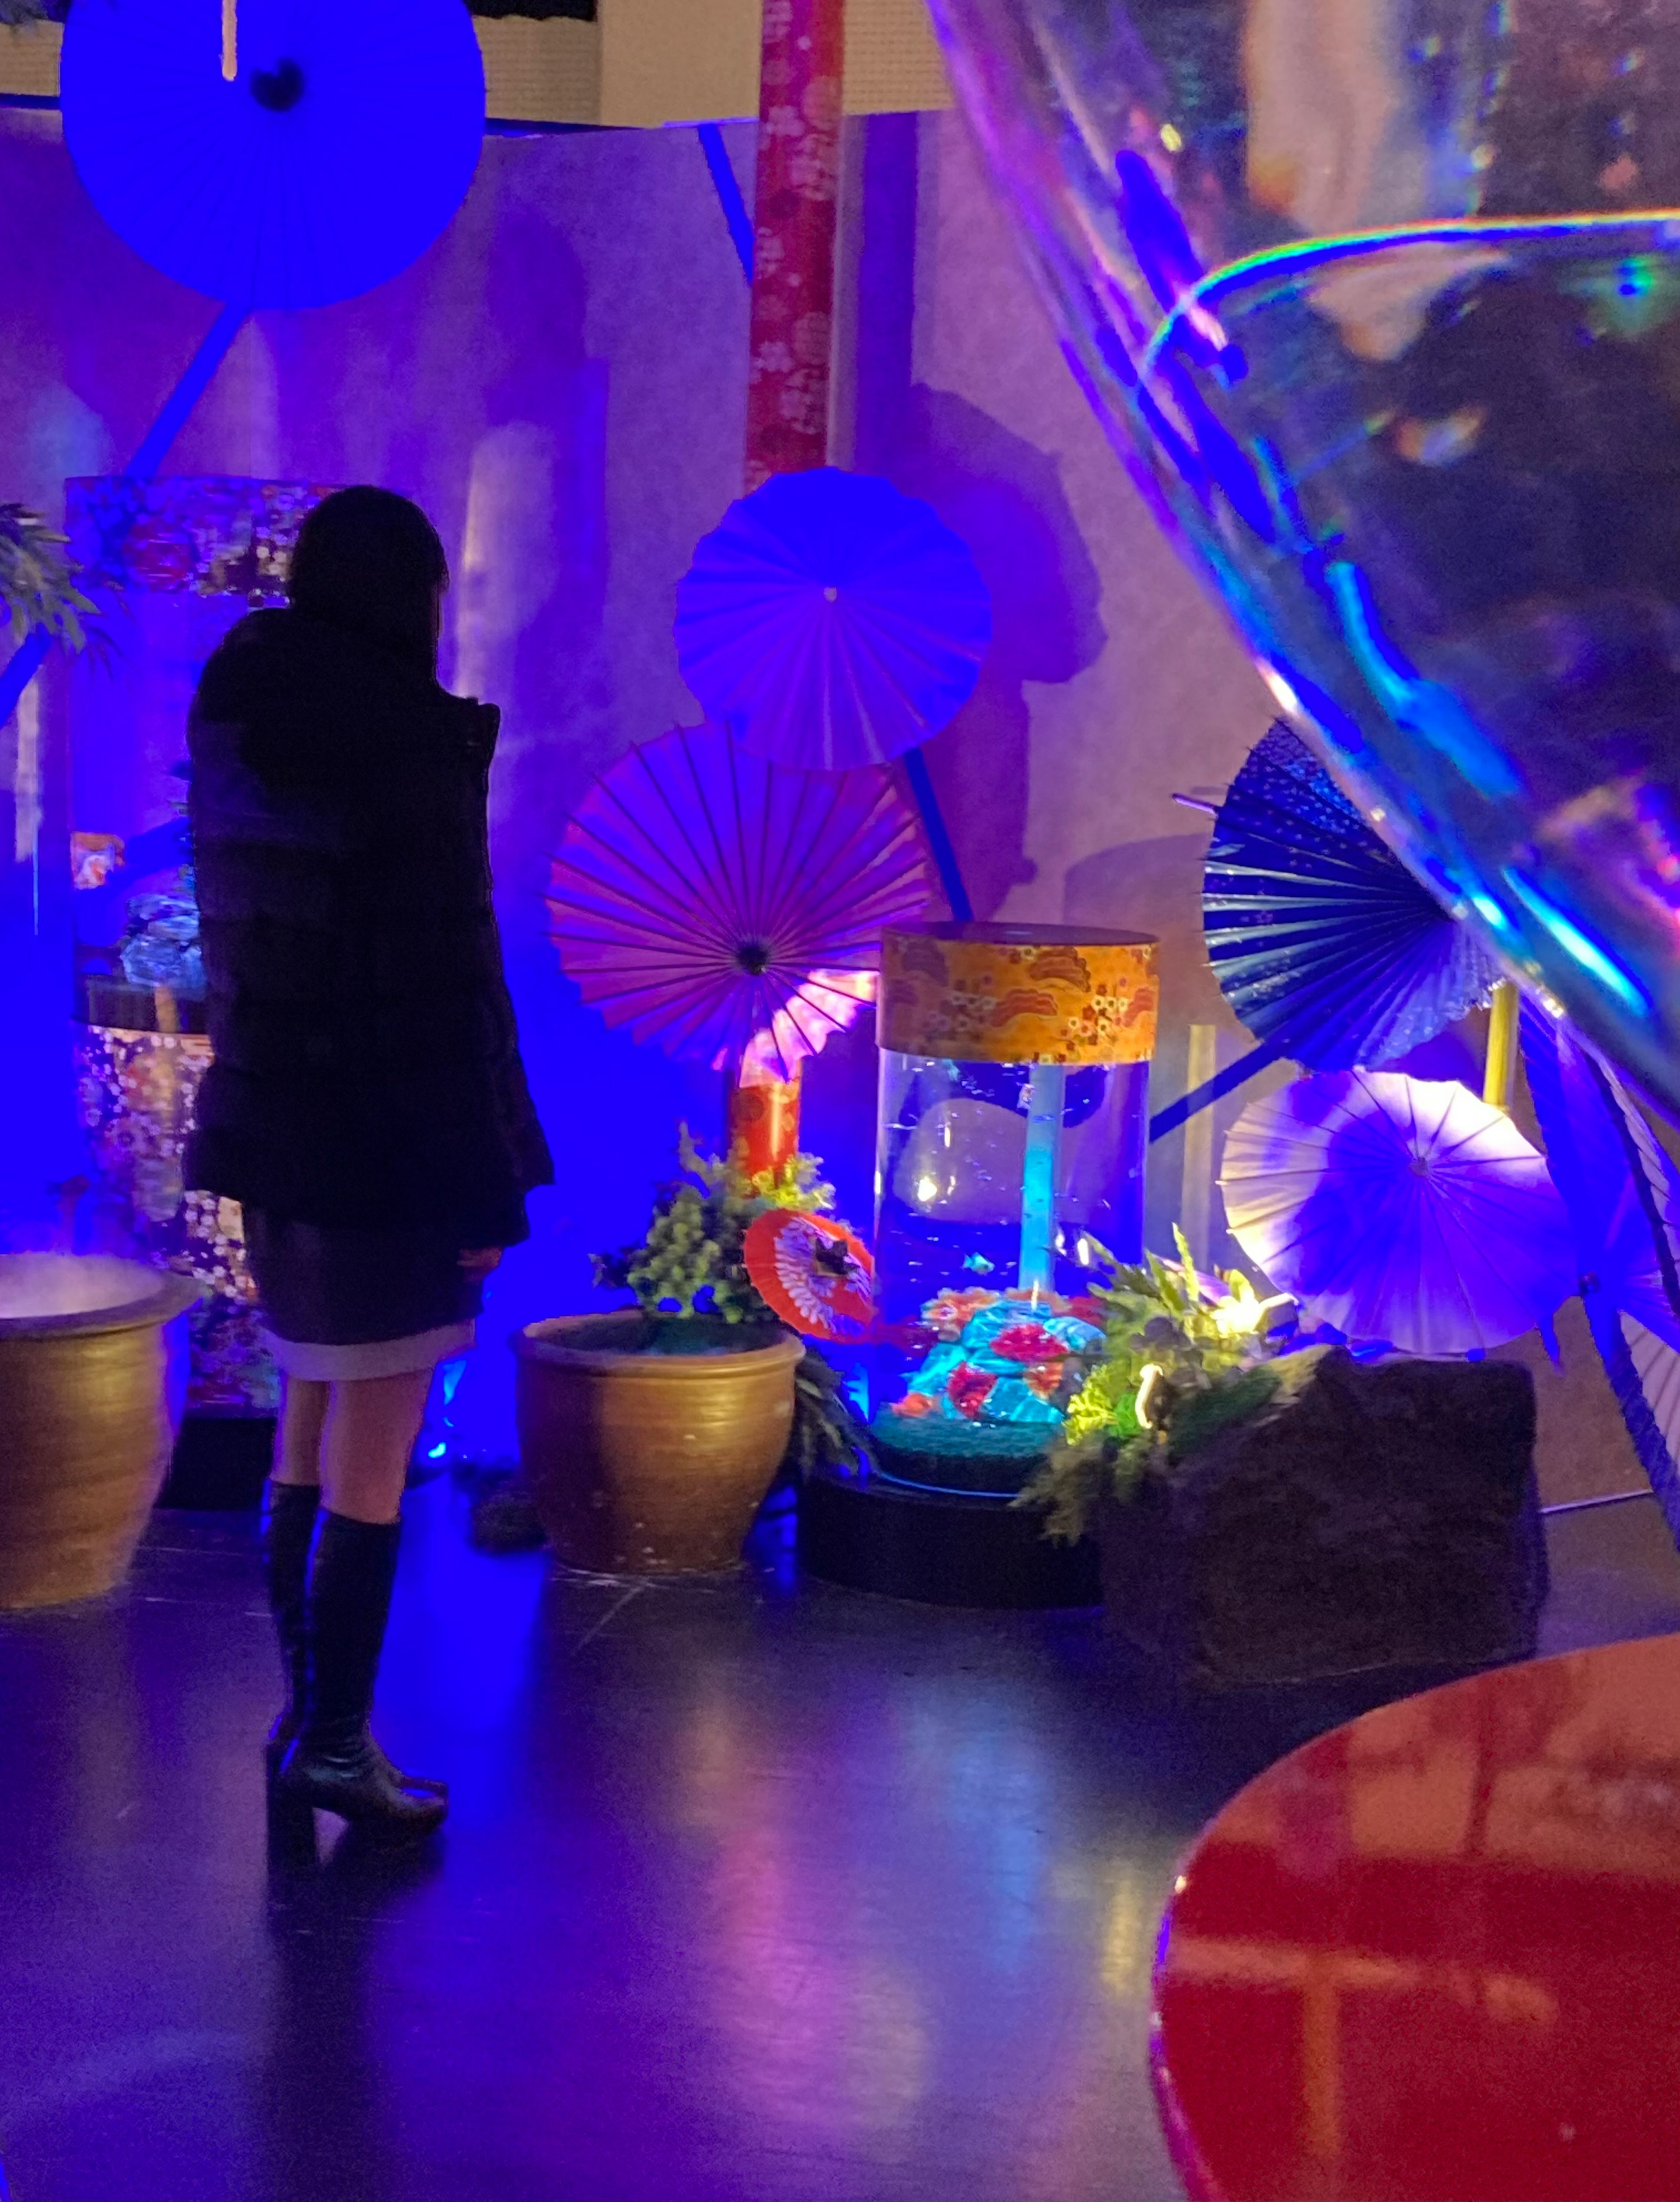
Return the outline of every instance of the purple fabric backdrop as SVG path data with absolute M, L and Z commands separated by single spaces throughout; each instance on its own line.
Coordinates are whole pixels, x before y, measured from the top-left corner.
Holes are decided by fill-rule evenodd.
M 694 132 L 675 129 L 492 140 L 462 215 L 419 264 L 368 298 L 304 315 L 263 315 L 244 332 L 167 462 L 168 472 L 386 484 L 417 498 L 436 518 L 455 567 L 445 640 L 445 678 L 504 707 L 492 828 L 504 939 L 534 1089 L 559 1162 L 561 1184 L 533 1203 L 537 1233 L 493 1287 L 482 1353 L 463 1396 L 486 1443 L 506 1441 L 509 1383 L 499 1339 L 520 1320 L 587 1302 L 587 1253 L 639 1228 L 651 1180 L 671 1169 L 678 1118 L 710 1135 L 720 1115 L 716 1081 L 605 1031 L 557 969 L 540 898 L 547 858 L 588 778 L 628 745 L 700 715 L 681 684 L 669 635 L 676 580 L 741 485 L 748 292 Z M 855 296 L 839 380 L 857 460 L 928 501 L 971 545 L 992 592 L 999 639 L 977 692 L 929 753 L 977 912 L 1058 918 L 1075 862 L 1183 827 L 1170 788 L 1229 774 L 1266 721 L 1258 690 L 1102 449 L 998 228 L 952 119 L 887 117 L 857 136 Z M 215 310 L 144 267 L 103 227 L 80 193 L 50 114 L 0 113 L 0 495 L 58 511 L 66 475 L 105 473 L 133 450 Z M 63 1006 L 66 804 L 62 668 L 42 684 L 42 866 L 12 861 L 21 715 L 0 735 L 0 964 L 9 1045 L 0 1078 L 0 1224 L 41 1210 L 44 1180 L 74 1168 Z M 825 1051 L 807 1079 L 806 1143 L 826 1155 L 850 1216 L 869 1224 L 875 1051 L 866 1027 Z M 1164 632 L 1195 668 L 1176 690 L 1152 676 Z M 725 137 L 750 190 L 753 130 L 738 125 Z M 1107 921 L 1137 921 L 1120 864 Z

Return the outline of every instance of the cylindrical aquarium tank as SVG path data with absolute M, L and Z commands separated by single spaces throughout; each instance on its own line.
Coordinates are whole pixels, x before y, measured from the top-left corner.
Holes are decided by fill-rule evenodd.
M 880 1339 L 872 1433 L 883 1473 L 933 1488 L 996 1493 L 1019 1489 L 1060 1426 L 1079 1354 L 1098 1343 L 1099 1311 L 1085 1293 L 1106 1255 L 1128 1262 L 1141 1257 L 1148 1080 L 1158 1016 L 1157 944 L 1146 935 L 1049 927 L 956 924 L 887 932 L 883 939 L 878 1023 L 881 1061 L 876 1157 L 876 1285 Z

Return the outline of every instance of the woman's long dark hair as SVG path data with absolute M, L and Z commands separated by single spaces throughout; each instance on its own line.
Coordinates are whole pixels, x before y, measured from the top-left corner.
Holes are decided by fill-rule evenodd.
M 296 610 L 357 633 L 434 673 L 437 660 L 433 609 L 436 592 L 449 586 L 448 562 L 436 529 L 417 505 L 393 492 L 362 486 L 333 492 L 311 510 L 300 529 L 290 566 L 289 596 Z

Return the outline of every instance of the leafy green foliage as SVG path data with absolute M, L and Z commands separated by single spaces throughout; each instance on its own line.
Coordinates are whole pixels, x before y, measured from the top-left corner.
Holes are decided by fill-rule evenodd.
M 0 609 L 14 643 L 22 641 L 32 630 L 42 629 L 74 652 L 84 649 L 90 637 L 86 625 L 97 608 L 77 585 L 78 568 L 62 553 L 66 538 L 49 529 L 41 517 L 17 503 L 0 503 Z
M 62 0 L 0 0 L 0 26 L 15 27 L 45 21 L 63 21 L 67 10 Z
M 658 1188 L 647 1233 L 638 1244 L 593 1257 L 595 1281 L 600 1287 L 630 1291 L 647 1316 L 673 1330 L 689 1323 L 778 1329 L 781 1321 L 754 1286 L 745 1265 L 744 1242 L 752 1222 L 771 1209 L 830 1213 L 834 1206 L 834 1189 L 822 1180 L 816 1159 L 800 1153 L 779 1170 L 746 1175 L 732 1160 L 701 1155 L 684 1125 L 678 1151 L 683 1175 Z M 809 1341 L 795 1376 L 795 1418 L 784 1471 L 803 1476 L 818 1468 L 849 1466 L 867 1442 L 834 1369 Z
M 1064 1428 L 1043 1468 L 1017 1502 L 1046 1512 L 1046 1534 L 1071 1541 L 1086 1533 L 1105 1492 L 1124 1499 L 1152 1468 L 1183 1459 L 1229 1427 L 1259 1411 L 1277 1389 L 1270 1333 L 1275 1315 L 1290 1304 L 1285 1295 L 1262 1299 L 1240 1270 L 1211 1281 L 1199 1275 L 1182 1232 L 1176 1231 L 1176 1262 L 1149 1255 L 1141 1267 L 1110 1262 L 1112 1281 L 1092 1292 L 1105 1310 L 1105 1339 L 1070 1404 Z
M 678 1152 L 683 1175 L 658 1189 L 647 1234 L 634 1245 L 594 1257 L 595 1282 L 602 1287 L 629 1290 L 648 1315 L 714 1316 L 730 1324 L 775 1324 L 778 1320 L 751 1281 L 743 1252 L 746 1233 L 756 1217 L 773 1208 L 826 1212 L 834 1207 L 833 1188 L 820 1180 L 820 1165 L 811 1156 L 798 1155 L 779 1171 L 746 1175 L 731 1160 L 700 1155 L 684 1125 Z
M 852 1411 L 837 1370 L 807 1341 L 805 1353 L 795 1373 L 795 1416 L 784 1472 L 801 1479 L 816 1470 L 839 1471 L 852 1467 L 860 1452 L 869 1452 L 867 1432 Z

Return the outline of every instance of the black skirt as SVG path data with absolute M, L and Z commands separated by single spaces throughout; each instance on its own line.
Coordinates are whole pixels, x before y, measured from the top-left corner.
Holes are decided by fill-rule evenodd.
M 243 1232 L 270 1347 L 282 1371 L 307 1381 L 333 1381 L 421 1372 L 471 1348 L 482 1303 L 482 1283 L 461 1269 L 459 1248 L 436 1230 L 321 1227 L 246 1208 Z

